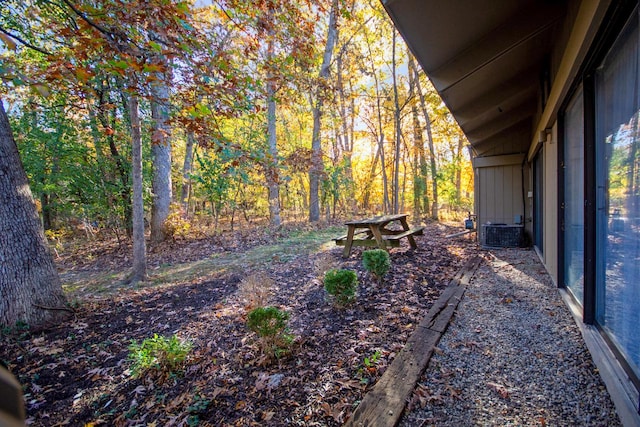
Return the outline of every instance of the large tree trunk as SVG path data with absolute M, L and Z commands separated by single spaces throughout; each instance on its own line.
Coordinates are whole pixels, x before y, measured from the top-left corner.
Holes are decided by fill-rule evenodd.
M 142 146 L 139 113 L 138 99 L 135 95 L 131 95 L 129 102 L 129 108 L 131 124 L 132 156 L 132 172 L 133 194 L 132 207 L 133 205 L 133 266 L 130 278 L 131 283 L 134 283 L 145 280 L 147 275 L 146 256 L 146 248 L 144 224 L 143 183 L 142 158 Z
M 319 201 L 319 191 L 320 181 L 323 170 L 322 149 L 320 136 L 322 107 L 326 81 L 329 75 L 332 54 L 337 36 L 337 24 L 338 4 L 338 0 L 333 0 L 331 9 L 326 43 L 322 62 L 318 78 L 318 82 L 313 109 L 312 153 L 311 164 L 309 173 L 310 185 L 309 221 L 313 222 L 318 221 L 320 216 Z
M 170 131 L 168 123 L 169 116 L 168 105 L 169 100 L 168 89 L 164 84 L 153 85 L 154 99 L 151 104 L 152 115 L 154 122 L 154 132 L 152 138 L 153 173 L 152 185 L 153 199 L 151 217 L 151 243 L 158 243 L 164 241 L 166 237 L 164 224 L 170 212 L 172 197 L 171 164 L 171 154 Z
M 41 327 L 62 322 L 68 317 L 70 310 L 65 307 L 66 302 L 55 266 L 47 244 L 39 217 L 4 108 L 0 98 L 0 261 L 0 295 L 0 326 L 12 326 L 18 321 L 22 321 L 33 327 Z

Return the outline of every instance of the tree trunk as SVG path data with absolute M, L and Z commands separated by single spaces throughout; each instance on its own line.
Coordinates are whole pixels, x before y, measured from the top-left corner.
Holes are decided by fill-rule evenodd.
M 416 102 L 412 102 L 411 111 L 413 121 L 414 141 L 413 153 L 414 163 L 414 217 L 421 218 L 423 214 L 428 214 L 430 208 L 427 187 L 427 178 L 428 180 L 427 168 L 422 127 L 419 119 L 418 110 Z M 409 73 L 410 93 L 416 93 L 416 81 L 419 77 L 415 71 L 415 67 L 409 66 Z M 409 60 L 412 61 L 412 59 L 409 52 Z
M 462 134 L 458 134 L 458 139 L 457 152 L 455 156 L 455 177 L 456 195 L 456 199 L 457 207 L 461 206 L 460 205 L 462 193 L 461 188 L 461 180 L 462 164 L 461 166 L 462 158 L 462 151 L 464 147 L 464 138 Z
M 129 102 L 129 107 L 131 126 L 132 156 L 133 210 L 133 266 L 130 278 L 131 283 L 134 283 L 145 280 L 147 275 L 146 256 L 146 248 L 144 224 L 143 183 L 142 158 L 142 146 L 140 124 L 138 100 L 135 95 L 131 95 Z
M 108 138 L 110 152 L 113 159 L 116 163 L 120 181 L 120 196 L 123 208 L 123 221 L 128 236 L 132 237 L 132 217 L 131 182 L 131 173 L 126 166 L 127 164 L 126 159 L 120 154 L 115 141 L 115 134 L 111 133 Z M 128 125 L 131 126 L 130 119 L 131 114 L 129 110 L 129 105 L 122 82 L 117 79 L 116 84 L 117 85 L 123 111 L 123 115 Z M 98 116 L 104 127 L 114 129 L 117 117 L 115 108 L 111 110 L 111 125 L 106 118 L 107 117 L 103 107 L 103 98 L 100 99 L 101 104 Z M 106 102 L 112 102 L 108 98 Z
M 383 192 L 383 198 L 382 202 L 383 206 L 383 210 L 385 214 L 389 212 L 390 208 L 388 186 L 388 182 L 386 170 L 386 166 L 384 146 L 384 134 L 382 114 L 381 96 L 378 76 L 374 61 L 369 40 L 368 37 L 366 40 L 369 53 L 369 61 L 371 65 L 371 72 L 374 79 L 374 86 L 376 94 L 376 105 L 378 132 L 378 149 L 381 165 Z
M 153 175 L 152 184 L 153 201 L 151 213 L 151 243 L 159 243 L 165 240 L 166 236 L 164 224 L 170 212 L 172 197 L 171 166 L 171 153 L 170 130 L 168 123 L 169 115 L 168 106 L 169 98 L 168 89 L 165 84 L 159 83 L 151 87 L 154 94 L 154 99 L 151 103 L 151 110 L 154 123 L 154 132 L 152 136 Z
M 193 132 L 189 131 L 187 134 L 187 141 L 185 151 L 185 157 L 183 167 L 183 181 L 181 195 L 181 203 L 183 208 L 185 212 L 188 212 L 188 204 L 189 198 L 191 191 L 191 179 L 190 175 L 192 170 L 193 162 L 193 150 L 195 143 L 195 138 Z
M 320 134 L 322 109 L 325 87 L 329 74 L 332 55 L 337 36 L 337 26 L 338 0 L 333 0 L 331 9 L 326 43 L 322 62 L 319 74 L 315 97 L 315 104 L 313 108 L 312 154 L 311 163 L 309 174 L 310 184 L 309 207 L 309 222 L 319 221 L 320 217 L 319 196 L 319 189 L 323 168 L 322 150 Z
M 309 222 L 319 221 L 320 213 L 319 193 L 320 181 L 323 169 L 321 142 L 320 139 L 320 128 L 321 122 L 320 118 L 321 112 L 322 100 L 318 98 L 312 112 L 313 116 L 312 147 L 311 162 L 309 173 Z
M 66 301 L 61 286 L 58 274 L 48 247 L 37 211 L 3 104 L 0 98 L 0 258 L 2 262 L 0 269 L 0 326 L 13 326 L 17 321 L 22 321 L 33 327 L 42 327 L 62 322 L 68 317 L 71 310 L 65 307 Z
M 430 164 L 432 183 L 432 205 L 431 218 L 438 221 L 438 192 L 436 176 L 437 172 L 437 168 L 432 134 L 430 117 L 429 116 L 424 95 L 422 91 L 418 72 L 413 57 L 409 54 L 409 65 L 414 71 L 416 78 L 416 88 L 419 96 L 422 112 L 425 119 L 425 124 L 427 132 L 427 138 L 430 154 Z
M 402 138 L 401 137 L 402 133 L 401 124 L 399 98 L 397 83 L 396 56 L 396 31 L 393 29 L 392 46 L 392 75 L 394 99 L 394 117 L 395 139 L 395 152 L 393 182 L 393 193 L 392 197 L 393 201 L 393 213 L 396 214 L 399 212 L 400 183 L 399 181 L 400 177 L 399 171 L 400 167 L 400 162 Z
M 276 112 L 275 89 L 273 83 L 269 82 L 267 85 L 267 133 L 269 154 L 266 167 L 266 177 L 268 189 L 268 198 L 270 218 L 271 225 L 277 227 L 281 225 L 280 209 L 279 190 L 278 156 L 276 127 Z
M 353 174 L 352 160 L 355 120 L 355 97 L 351 97 L 351 113 L 348 117 L 347 110 L 347 97 L 345 92 L 343 72 L 343 63 L 342 59 L 344 52 L 342 48 L 336 59 L 337 79 L 337 84 L 340 118 L 342 126 L 342 139 L 343 143 L 341 144 L 342 154 L 345 164 L 345 178 L 348 184 L 347 191 L 347 201 L 349 199 L 352 212 L 355 212 L 357 207 L 357 200 L 355 196 L 355 188 Z

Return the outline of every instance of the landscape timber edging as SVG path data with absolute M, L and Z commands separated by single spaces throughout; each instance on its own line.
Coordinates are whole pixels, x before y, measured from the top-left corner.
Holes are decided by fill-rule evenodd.
M 364 398 L 344 425 L 346 427 L 392 427 L 397 425 L 403 412 L 407 401 L 414 389 L 422 373 L 425 369 L 435 349 L 446 329 L 470 281 L 481 262 L 481 257 L 475 256 L 468 261 L 454 277 L 436 302 L 431 308 L 386 371 Z

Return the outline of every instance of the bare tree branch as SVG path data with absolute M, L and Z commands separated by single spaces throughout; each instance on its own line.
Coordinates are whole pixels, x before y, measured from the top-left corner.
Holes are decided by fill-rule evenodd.
M 17 41 L 23 45 L 29 48 L 39 52 L 48 56 L 49 56 L 53 55 L 51 53 L 39 47 L 32 44 L 20 37 L 16 35 L 1 27 L 0 28 L 0 32 L 1 32 L 6 35 Z

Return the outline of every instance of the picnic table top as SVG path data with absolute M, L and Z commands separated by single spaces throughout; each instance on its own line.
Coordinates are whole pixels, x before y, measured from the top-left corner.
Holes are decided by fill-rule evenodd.
M 384 224 L 392 221 L 399 220 L 406 218 L 409 214 L 393 214 L 391 215 L 385 215 L 377 216 L 370 218 L 363 219 L 357 220 L 353 220 L 345 222 L 345 225 L 371 225 Z

